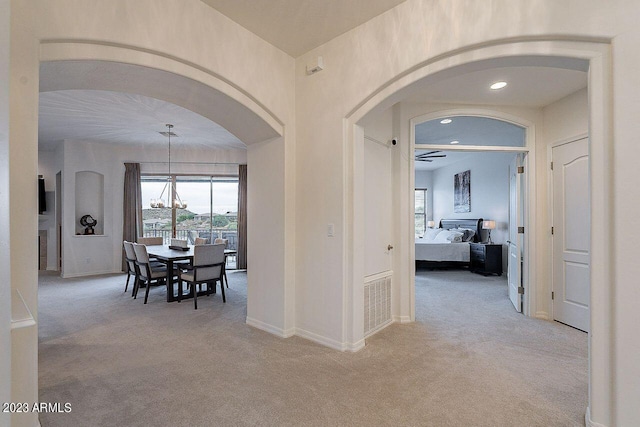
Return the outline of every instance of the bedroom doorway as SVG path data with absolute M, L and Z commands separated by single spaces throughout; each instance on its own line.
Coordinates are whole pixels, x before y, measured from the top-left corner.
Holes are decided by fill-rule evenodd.
M 525 208 L 527 196 L 526 164 L 528 160 L 527 153 L 527 129 L 511 117 L 495 117 L 491 111 L 473 111 L 457 113 L 447 111 L 417 118 L 413 120 L 415 140 L 414 169 L 415 188 L 429 188 L 429 221 L 437 229 L 439 223 L 452 224 L 465 220 L 480 220 L 474 237 L 469 239 L 467 244 L 448 245 L 445 250 L 427 251 L 424 243 L 431 238 L 434 231 L 429 231 L 422 240 L 416 231 L 415 259 L 418 265 L 434 269 L 457 267 L 458 271 L 464 269 L 487 276 L 494 276 L 503 283 L 505 300 L 509 300 L 517 312 L 523 313 L 525 292 L 524 271 L 528 263 L 525 250 Z M 467 176 L 466 201 L 460 206 L 456 177 Z M 464 253 L 452 253 L 453 246 L 464 246 Z M 451 259 L 442 257 L 445 252 L 450 253 Z M 483 281 L 479 276 L 470 280 Z M 427 255 L 437 252 L 437 256 Z

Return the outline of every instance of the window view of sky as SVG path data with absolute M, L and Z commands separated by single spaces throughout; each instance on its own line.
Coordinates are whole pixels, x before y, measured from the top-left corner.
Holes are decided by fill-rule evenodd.
M 197 214 L 208 214 L 210 211 L 209 201 L 210 193 L 210 184 L 208 181 L 200 182 L 183 182 L 177 181 L 177 191 L 181 199 L 188 204 L 187 210 Z M 213 213 L 237 212 L 237 196 L 238 186 L 237 182 L 213 182 Z M 165 182 L 156 182 L 142 181 L 142 205 L 143 209 L 149 209 L 151 198 L 159 198 L 160 194 L 165 186 Z M 163 197 L 166 203 L 168 197 L 166 191 Z

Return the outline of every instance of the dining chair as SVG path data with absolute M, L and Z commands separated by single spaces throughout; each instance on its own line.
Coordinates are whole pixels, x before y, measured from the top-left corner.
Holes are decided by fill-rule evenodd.
M 147 246 L 161 245 L 165 244 L 162 236 L 157 236 L 159 237 L 138 237 L 137 239 L 137 243 L 139 244 L 143 244 Z M 156 258 L 152 257 L 151 257 L 152 262 Z
M 223 280 L 224 264 L 224 244 L 212 245 L 198 245 L 194 247 L 193 265 L 187 267 L 183 270 L 178 271 L 179 288 L 182 289 L 182 281 L 187 282 L 190 286 L 194 301 L 194 309 L 197 309 L 197 293 L 196 284 L 202 285 L 206 284 L 207 288 L 207 295 L 211 294 L 211 286 L 213 285 L 214 294 L 216 283 L 220 281 L 223 302 L 226 302 Z M 179 291 L 179 301 L 181 296 Z
M 168 274 L 166 266 L 161 266 L 151 263 L 147 251 L 146 246 L 142 244 L 133 244 L 134 251 L 136 256 L 136 265 L 138 266 L 139 280 L 135 282 L 134 293 L 134 298 L 137 298 L 138 289 L 139 289 L 140 282 L 144 282 L 146 286 L 144 304 L 147 304 L 149 292 L 152 283 L 161 284 L 164 280 L 168 280 Z
M 202 245 L 207 244 L 208 240 L 209 239 L 198 237 L 196 237 L 194 241 L 194 244 L 197 245 Z
M 150 246 L 155 245 L 163 245 L 163 238 L 164 237 L 161 236 L 157 237 L 138 237 L 137 239 L 137 243 Z
M 225 249 L 228 247 L 229 239 L 220 238 L 216 238 L 214 241 L 214 244 L 224 244 Z M 226 287 L 229 288 L 228 281 L 226 273 L 226 255 L 225 257 L 225 267 L 223 273 L 224 278 L 226 283 Z
M 123 244 L 125 253 L 125 257 L 127 268 L 127 277 L 125 289 L 125 294 L 127 291 L 130 278 L 133 274 L 134 278 L 134 284 L 132 288 L 132 297 L 135 289 L 135 284 L 138 280 L 139 276 L 136 263 L 136 258 L 133 243 L 127 241 L 123 241 Z
M 223 244 L 225 245 L 225 249 L 227 248 L 229 240 L 227 239 L 220 238 L 216 238 L 214 241 L 214 244 Z

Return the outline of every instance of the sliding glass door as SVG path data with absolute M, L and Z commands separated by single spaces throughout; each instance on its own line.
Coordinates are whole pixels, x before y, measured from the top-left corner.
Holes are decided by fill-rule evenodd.
M 172 208 L 171 200 L 175 197 L 170 193 L 172 185 L 166 185 L 169 180 L 169 176 L 159 176 L 143 176 L 141 180 L 143 207 L 143 218 L 144 236 L 163 236 L 165 244 L 169 243 L 171 238 L 185 239 L 192 245 L 196 237 L 206 238 L 209 242 L 213 242 L 215 238 L 229 239 L 228 249 L 237 249 L 238 178 L 234 177 L 190 176 L 174 175 L 176 192 L 181 200 L 188 205 L 185 209 Z M 166 207 L 160 208 L 151 208 L 149 200 L 162 198 Z M 161 198 L 164 187 L 165 191 Z

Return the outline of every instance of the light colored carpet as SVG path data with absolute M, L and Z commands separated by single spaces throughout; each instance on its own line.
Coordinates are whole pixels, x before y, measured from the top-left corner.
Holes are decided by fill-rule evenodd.
M 219 295 L 200 298 L 197 312 L 190 301 L 167 304 L 161 288 L 153 288 L 148 305 L 123 293 L 125 275 L 63 280 L 49 274 L 41 276 L 39 370 L 40 402 L 71 402 L 71 414 L 40 414 L 42 426 L 226 426 L 288 425 L 553 426 L 584 425 L 583 416 L 587 402 L 587 335 L 564 325 L 527 318 L 515 312 L 507 298 L 504 278 L 487 278 L 464 271 L 418 272 L 416 288 L 416 324 L 392 325 L 368 340 L 366 348 L 355 354 L 338 352 L 297 337 L 281 339 L 243 324 L 246 314 L 246 275 L 242 272 L 231 273 L 226 305 Z

